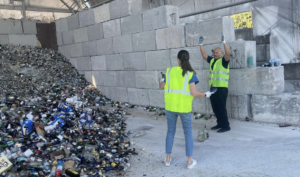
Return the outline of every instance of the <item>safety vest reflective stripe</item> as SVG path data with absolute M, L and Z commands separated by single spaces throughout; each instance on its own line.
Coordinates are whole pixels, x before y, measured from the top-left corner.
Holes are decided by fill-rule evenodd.
M 224 74 L 229 75 L 229 73 L 224 71 L 210 71 L 210 74 Z
M 167 80 L 168 84 L 168 90 L 165 90 L 165 93 L 177 93 L 187 95 L 191 95 L 191 93 L 187 91 L 186 90 L 189 76 L 190 72 L 191 71 L 187 71 L 184 82 L 183 87 L 183 89 L 181 90 L 170 89 L 170 78 L 169 80 L 170 76 L 170 72 L 172 68 L 170 68 L 168 74 L 168 82 Z
M 228 79 L 220 78 L 211 78 L 208 80 L 219 80 L 228 81 L 226 82 L 230 81 Z

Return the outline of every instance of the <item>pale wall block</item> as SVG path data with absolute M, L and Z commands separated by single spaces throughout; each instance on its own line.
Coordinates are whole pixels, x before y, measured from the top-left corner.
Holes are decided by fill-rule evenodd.
M 55 21 L 56 25 L 56 32 L 61 32 L 68 31 L 68 27 L 67 18 L 62 18 L 60 19 L 59 19 Z
M 203 61 L 202 56 L 200 59 L 201 54 L 200 51 L 199 46 L 195 46 L 197 47 L 188 47 L 184 48 L 172 49 L 170 51 L 170 58 L 172 67 L 174 66 L 178 66 L 177 57 L 179 51 L 184 50 L 188 51 L 190 56 L 189 61 L 191 65 L 194 70 L 202 69 L 203 67 Z
M 156 30 L 156 39 L 157 49 L 165 49 L 178 48 L 185 47 L 185 41 L 184 30 L 184 26 L 172 26 L 172 27 L 161 29 Z
M 104 39 L 98 40 L 96 41 L 97 51 L 97 55 L 102 55 L 113 54 L 113 39 L 111 38 L 107 38 L 109 39 Z
M 204 21 L 197 23 L 190 23 L 186 25 L 185 24 L 186 45 L 189 46 L 194 46 L 199 45 L 199 37 L 202 36 L 204 37 L 204 44 L 210 44 L 217 43 L 221 42 L 221 33 L 225 34 L 225 38 L 226 42 L 230 42 L 235 40 L 234 25 L 233 19 L 228 17 L 223 17 L 221 18 L 220 18 Z
M 122 35 L 126 34 L 130 34 L 142 32 L 143 30 L 142 14 L 135 14 L 137 15 L 132 15 L 127 17 L 121 18 L 121 29 Z
M 114 55 L 106 55 L 106 64 L 107 70 L 124 70 L 123 59 L 122 55 L 118 54 Z
M 273 95 L 275 96 L 257 95 L 253 95 L 252 98 L 252 102 L 253 120 L 256 121 L 260 122 L 281 123 L 287 123 L 295 125 L 300 125 L 300 117 L 299 119 L 300 111 L 300 95 L 294 95 L 286 93 L 287 94 Z
M 77 13 L 69 17 L 67 17 L 68 30 L 72 30 L 80 28 L 79 19 L 79 13 Z
M 161 50 L 159 51 L 153 51 L 145 52 L 146 62 L 146 69 L 149 70 L 163 70 L 167 68 L 171 67 L 170 52 L 170 50 Z
M 79 57 L 81 58 L 77 58 L 77 70 L 86 71 L 88 71 L 92 69 L 91 64 L 91 58 L 89 57 Z
M 63 44 L 67 45 L 75 43 L 74 42 L 74 31 L 72 30 L 70 31 L 68 31 L 62 32 L 63 42 Z
M 59 46 L 63 45 L 63 38 L 62 33 L 64 32 L 58 32 L 57 34 L 56 32 L 57 40 L 57 45 Z
M 229 94 L 227 98 L 227 105 L 226 105 L 228 117 L 233 118 L 244 120 L 245 120 L 246 117 L 251 118 L 252 118 L 251 105 L 251 95 L 235 95 Z
M 93 9 L 94 11 L 95 23 L 99 23 L 107 21 L 111 20 L 110 19 L 109 4 L 106 4 L 102 5 Z
M 117 86 L 117 72 L 113 71 L 99 71 L 99 76 L 98 85 L 105 86 Z
M 36 22 L 35 21 L 31 21 L 27 20 L 25 21 L 21 21 L 23 26 L 24 34 L 37 34 Z
M 146 89 L 139 89 L 133 88 L 129 88 L 127 89 L 128 93 L 128 99 L 130 100 L 128 100 L 130 104 L 134 104 L 138 105 L 147 106 L 150 104 L 149 99 L 148 90 Z
M 143 15 L 143 25 L 144 31 L 148 31 L 163 28 L 167 28 L 167 27 L 179 25 L 179 18 L 178 11 L 178 7 L 172 6 L 166 5 L 168 6 L 162 6 L 154 9 L 148 10 L 142 13 Z
M 143 52 L 139 52 L 135 53 L 131 53 L 123 54 L 124 65 L 124 69 L 127 70 L 146 70 L 146 62 L 145 53 Z
M 9 39 L 8 35 L 0 35 L 0 44 L 2 45 L 9 44 Z
M 91 57 L 92 69 L 93 70 L 106 70 L 106 62 L 105 55 L 101 55 L 103 56 L 95 56 Z
M 114 53 L 126 53 L 133 52 L 132 42 L 131 37 L 131 35 L 121 35 L 123 36 L 118 36 L 113 38 L 113 45 Z
M 70 45 L 69 44 L 70 48 L 70 56 L 73 57 L 81 57 L 82 55 L 82 43 L 79 43 Z
M 135 71 L 136 79 L 136 86 L 137 88 L 152 89 L 159 89 L 159 79 L 160 73 L 157 71 Z
M 82 45 L 82 49 L 83 47 L 82 51 L 82 55 L 85 56 L 93 56 L 97 55 L 97 50 L 96 41 L 90 41 L 86 42 L 83 42 Z
M 102 39 L 104 38 L 103 25 L 102 23 L 98 23 L 87 27 L 88 40 L 90 41 L 93 40 L 97 40 Z
M 119 87 L 111 87 L 110 90 L 110 95 L 112 100 L 123 102 L 128 102 L 128 97 L 127 88 Z
M 164 94 L 164 90 L 148 90 L 149 98 L 150 102 L 150 106 L 153 106 L 163 108 L 165 107 Z
M 99 73 L 96 71 L 85 71 L 83 72 L 85 77 L 87 81 L 91 83 L 95 86 L 97 86 L 97 81 L 99 77 Z
M 120 71 L 118 72 L 117 73 L 117 86 L 121 87 L 125 87 L 134 88 L 136 87 L 135 72 L 136 71 Z
M 80 27 L 84 27 L 89 26 L 95 24 L 94 12 L 93 9 L 88 9 L 90 10 L 85 10 L 80 12 L 79 15 L 79 21 Z
M 148 32 L 137 33 L 132 35 L 133 50 L 134 52 L 147 51 L 156 50 L 155 33 L 155 31 L 146 31 Z
M 87 27 L 83 27 L 85 28 L 81 28 L 74 30 L 74 39 L 75 43 L 83 42 L 88 41 Z
M 12 45 L 24 45 L 33 46 L 37 46 L 37 38 L 35 34 L 21 35 L 23 34 L 18 34 L 14 35 L 8 35 L 9 39 L 9 43 Z
M 110 98 L 110 94 L 109 93 L 110 87 L 108 87 L 97 85 L 97 90 L 101 91 L 102 94 L 108 98 Z
M 109 38 L 117 36 L 120 36 L 121 34 L 120 19 L 114 19 L 116 20 L 111 20 L 103 23 L 104 37 L 105 38 Z

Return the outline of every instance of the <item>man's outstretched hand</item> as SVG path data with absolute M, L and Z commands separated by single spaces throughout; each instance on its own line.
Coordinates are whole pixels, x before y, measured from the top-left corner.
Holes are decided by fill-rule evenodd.
M 226 43 L 224 34 L 222 32 L 221 34 L 221 41 L 224 43 Z
M 203 36 L 200 36 L 199 39 L 199 45 L 203 45 L 204 41 L 204 40 Z

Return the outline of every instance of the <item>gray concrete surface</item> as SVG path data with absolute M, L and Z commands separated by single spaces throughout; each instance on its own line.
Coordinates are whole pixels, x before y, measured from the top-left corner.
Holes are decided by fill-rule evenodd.
M 246 122 L 233 119 L 229 119 L 232 130 L 228 132 L 220 134 L 210 130 L 210 138 L 203 142 L 197 142 L 197 136 L 199 128 L 204 126 L 204 120 L 193 120 L 194 155 L 193 156 L 198 162 L 194 169 L 190 170 L 186 168 L 186 163 L 184 137 L 181 122 L 178 120 L 172 155 L 171 154 L 172 162 L 170 167 L 166 167 L 163 163 L 165 156 L 165 138 L 167 130 L 167 125 L 166 118 L 162 116 L 155 120 L 153 114 L 142 110 L 136 111 L 136 109 L 127 109 L 131 114 L 126 121 L 127 125 L 127 130 L 133 130 L 134 132 L 131 136 L 131 141 L 136 142 L 133 146 L 139 154 L 131 157 L 131 167 L 124 176 L 133 177 L 139 177 L 143 176 L 152 177 L 297 177 L 300 173 L 299 165 L 300 127 L 293 127 L 279 128 L 277 124 L 267 124 L 251 122 Z M 147 134 L 145 136 L 137 138 L 132 138 L 133 135 L 141 130 L 145 130 Z M 208 128 L 214 126 L 216 121 L 214 118 L 205 122 Z

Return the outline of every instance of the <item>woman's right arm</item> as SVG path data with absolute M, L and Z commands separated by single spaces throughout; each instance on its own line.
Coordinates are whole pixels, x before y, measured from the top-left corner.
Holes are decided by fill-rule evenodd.
M 200 92 L 196 90 L 195 82 L 191 83 L 189 85 L 191 93 L 194 97 L 206 97 L 205 94 L 205 93 Z

